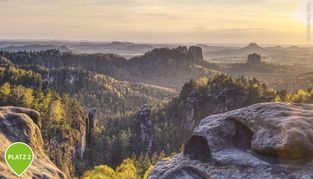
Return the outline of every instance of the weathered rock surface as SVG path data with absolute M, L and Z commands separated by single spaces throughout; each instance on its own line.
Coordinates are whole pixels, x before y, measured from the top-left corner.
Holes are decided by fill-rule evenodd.
M 15 142 L 24 142 L 28 144 L 33 150 L 35 157 L 32 164 L 29 169 L 25 172 L 21 178 L 58 178 L 65 178 L 65 175 L 53 164 L 45 153 L 43 149 L 43 141 L 39 127 L 32 121 L 37 121 L 39 118 L 39 113 L 33 110 L 28 109 L 24 108 L 12 107 L 0 107 L 0 171 L 0 178 L 14 178 L 16 177 L 6 164 L 4 158 L 4 154 L 7 147 L 11 144 Z
M 154 149 L 152 131 L 153 127 L 151 113 L 151 106 L 147 104 L 146 104 L 142 106 L 141 106 L 140 110 L 137 113 L 131 125 L 132 136 L 130 142 L 131 149 L 135 151 L 139 151 L 141 153 L 146 153 L 151 154 Z
M 261 55 L 259 55 L 255 53 L 253 54 L 251 54 L 248 56 L 247 63 L 248 64 L 254 65 L 261 64 Z
M 202 52 L 202 48 L 200 47 L 194 46 L 190 46 L 188 50 L 188 52 L 194 56 L 195 60 L 199 62 L 200 60 L 200 62 L 204 60 Z
M 150 106 L 146 104 L 142 106 L 142 108 L 138 111 L 136 119 L 137 121 L 137 125 L 138 125 L 140 130 L 138 131 L 139 133 L 140 138 L 144 145 L 147 153 L 151 153 L 152 145 L 152 131 L 151 112 L 151 106 Z
M 278 178 L 294 178 L 309 179 L 313 177 L 313 105 L 305 104 L 271 103 L 262 103 L 217 115 L 210 116 L 202 120 L 198 127 L 196 127 L 191 138 L 186 144 L 183 154 L 177 155 L 169 161 L 162 161 L 157 164 L 150 174 L 148 178 L 152 179 L 157 178 L 217 178 L 221 179 L 236 178 L 240 179 L 247 178 L 271 179 Z
M 48 139 L 45 139 L 45 145 L 44 147 L 49 155 L 49 157 L 54 164 L 62 171 L 63 171 L 68 178 L 73 178 L 77 174 L 82 171 L 82 163 L 84 156 L 87 143 L 90 143 L 87 138 L 86 133 L 86 117 L 81 108 L 79 112 L 75 115 L 75 119 L 71 123 L 71 132 L 67 132 L 64 136 L 61 132 L 57 132 Z
M 93 146 L 94 144 L 94 130 L 96 126 L 96 117 L 95 117 L 97 110 L 96 108 L 91 108 L 93 109 L 90 109 L 88 113 L 88 117 L 86 123 L 86 133 L 87 143 L 89 147 Z

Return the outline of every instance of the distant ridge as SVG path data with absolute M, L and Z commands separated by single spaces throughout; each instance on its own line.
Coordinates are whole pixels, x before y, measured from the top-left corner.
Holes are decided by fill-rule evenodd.
M 0 49 L 0 50 L 13 52 L 24 51 L 44 51 L 54 49 L 59 50 L 61 52 L 70 52 L 71 50 L 65 46 L 48 45 L 34 44 L 29 44 L 31 45 L 16 46 L 12 45 L 7 47 L 1 48 Z
M 147 44 L 139 44 L 128 42 L 112 41 L 114 42 L 108 43 L 82 43 L 74 45 L 73 44 L 73 49 L 78 52 L 91 53 L 109 53 L 118 54 L 129 58 L 134 56 L 143 54 L 147 51 L 154 49 L 155 47 L 151 45 Z
M 268 50 L 262 47 L 255 43 L 251 43 L 246 46 L 242 48 L 234 49 L 226 49 L 209 52 L 208 53 L 209 55 L 214 57 L 227 56 L 246 56 L 252 53 L 257 53 L 263 55 L 265 55 L 269 53 Z
M 245 51 L 254 51 L 252 50 L 256 51 L 261 50 L 266 50 L 255 43 L 250 43 L 249 45 L 240 49 L 240 50 Z

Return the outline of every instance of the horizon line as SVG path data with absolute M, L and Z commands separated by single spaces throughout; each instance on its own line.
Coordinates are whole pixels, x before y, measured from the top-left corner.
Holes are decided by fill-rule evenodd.
M 252 43 L 256 43 L 257 45 L 268 46 L 272 45 L 277 46 L 303 46 L 307 47 L 308 46 L 312 46 L 313 48 L 313 44 L 296 44 L 276 43 L 272 43 L 252 42 L 254 41 L 248 42 L 182 42 L 184 41 L 176 42 L 170 42 L 150 41 L 143 41 L 113 40 L 101 40 L 81 39 L 46 39 L 42 38 L 38 39 L 34 38 L 35 39 L 29 38 L 7 38 L 1 39 L 0 37 L 0 42 L 41 42 L 39 43 L 48 42 L 57 42 L 78 43 L 108 43 L 119 42 L 124 43 L 145 44 L 160 44 L 160 45 L 164 44 L 171 45 L 188 44 L 193 45 L 191 44 L 202 45 L 222 45 L 220 46 L 227 45 L 248 45 Z

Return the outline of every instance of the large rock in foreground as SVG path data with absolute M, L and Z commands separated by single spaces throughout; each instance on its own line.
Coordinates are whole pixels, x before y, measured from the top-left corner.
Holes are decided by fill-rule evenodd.
M 48 157 L 44 152 L 43 147 L 43 141 L 40 130 L 34 122 L 39 120 L 39 113 L 33 110 L 28 109 L 24 108 L 12 107 L 0 107 L 0 171 L 0 178 L 16 178 L 16 177 L 6 164 L 4 158 L 4 154 L 7 147 L 11 144 L 15 142 L 24 142 L 28 144 L 33 150 L 34 154 L 34 159 L 32 164 L 29 169 L 25 172 L 21 178 L 58 178 L 65 178 L 65 175 L 52 163 Z
M 309 179 L 313 177 L 313 105 L 303 104 L 271 103 L 261 103 L 226 113 L 210 116 L 202 120 L 198 127 L 195 128 L 192 136 L 185 146 L 184 153 L 177 155 L 169 161 L 162 161 L 158 163 L 149 175 L 149 179 L 160 178 L 217 178 L 221 179 L 236 178 L 262 178 L 270 179 L 279 178 L 283 179 L 288 178 L 292 178 Z

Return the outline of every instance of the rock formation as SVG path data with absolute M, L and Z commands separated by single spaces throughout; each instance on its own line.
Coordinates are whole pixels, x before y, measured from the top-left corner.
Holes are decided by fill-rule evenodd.
M 259 96 L 252 93 L 254 92 L 244 88 L 239 88 L 234 86 L 226 87 L 228 86 L 215 90 L 209 90 L 208 93 L 206 103 L 207 101 L 206 107 L 206 111 L 208 111 L 210 115 L 211 114 L 217 114 L 226 112 L 232 110 L 248 106 L 256 103 L 273 101 L 274 97 L 275 96 Z
M 179 51 L 179 52 L 187 54 L 188 52 L 188 50 L 186 46 L 180 46 L 175 49 L 175 50 Z
M 16 177 L 6 164 L 4 158 L 4 153 L 7 147 L 11 144 L 15 142 L 24 142 L 28 144 L 33 150 L 35 157 L 32 164 L 29 169 L 25 172 L 21 178 L 58 178 L 65 178 L 65 174 L 63 173 L 53 164 L 45 153 L 43 147 L 43 141 L 40 129 L 33 121 L 38 121 L 39 117 L 39 113 L 33 110 L 23 108 L 11 107 L 0 107 L 0 166 L 0 178 L 12 178 Z
M 138 57 L 134 57 L 127 62 L 131 65 L 140 65 L 142 63 L 146 63 L 150 64 L 155 67 L 158 66 L 162 65 L 162 63 L 168 65 L 172 65 L 183 62 L 188 63 L 200 62 L 204 60 L 203 59 L 202 48 L 200 47 L 195 46 L 191 46 L 188 48 L 185 46 L 181 46 L 172 49 L 168 48 L 158 48 L 153 50 L 146 53 L 142 56 Z
M 48 154 L 50 159 L 58 166 L 58 168 L 64 172 L 68 178 L 72 178 L 75 174 L 80 173 L 82 160 L 85 152 L 86 144 L 86 125 L 85 121 L 87 117 L 81 110 L 78 115 L 75 116 L 75 121 L 73 121 L 71 125 L 72 131 L 65 136 L 61 132 L 57 132 L 56 134 L 52 136 L 48 139 L 45 139 L 45 148 Z
M 146 104 L 147 105 L 142 106 L 141 110 L 137 113 L 137 119 L 139 123 L 140 127 L 140 138 L 142 141 L 144 145 L 147 152 L 150 153 L 152 145 L 152 131 L 151 114 L 151 108 L 150 106 Z
M 288 178 L 298 178 L 307 179 L 312 178 L 313 174 L 313 113 L 313 105 L 305 104 L 271 103 L 261 103 L 221 114 L 210 116 L 202 120 L 198 127 L 195 128 L 192 136 L 186 144 L 183 154 L 179 154 L 170 160 L 159 162 L 150 173 L 148 179 L 187 178 L 216 178 L 223 179 L 234 178 L 243 179 L 247 178 L 270 179 L 279 178 L 283 179 Z
M 151 154 L 152 148 L 153 139 L 152 138 L 152 131 L 151 112 L 151 106 L 150 106 L 146 104 L 141 107 L 141 108 L 137 113 L 132 128 L 134 135 L 131 142 L 132 144 L 132 148 L 135 150 L 141 150 L 141 152 L 146 152 L 150 154 Z
M 34 110 L 21 107 L 9 106 L 1 108 L 2 113 L 3 112 L 7 112 L 7 113 L 11 112 L 18 113 L 23 113 L 29 116 L 38 127 L 41 128 L 41 121 L 39 112 L 38 112 Z
M 87 143 L 88 146 L 93 146 L 94 144 L 94 133 L 96 118 L 95 120 L 96 111 L 98 111 L 94 108 L 93 108 L 91 109 L 90 109 L 88 113 L 88 117 L 86 123 L 86 127 L 87 125 L 86 129 Z
M 188 50 L 188 53 L 192 54 L 193 58 L 194 56 L 195 61 L 200 62 L 204 60 L 203 58 L 202 49 L 201 47 L 194 46 L 190 46 Z
M 255 53 L 249 55 L 247 60 L 247 64 L 254 65 L 261 64 L 261 55 L 259 55 Z
M 194 116 L 196 111 L 198 107 L 199 99 L 196 95 L 195 93 L 192 93 L 187 97 L 185 106 L 186 108 L 186 121 L 183 122 L 183 128 L 191 130 L 195 127 L 196 120 L 194 120 Z

